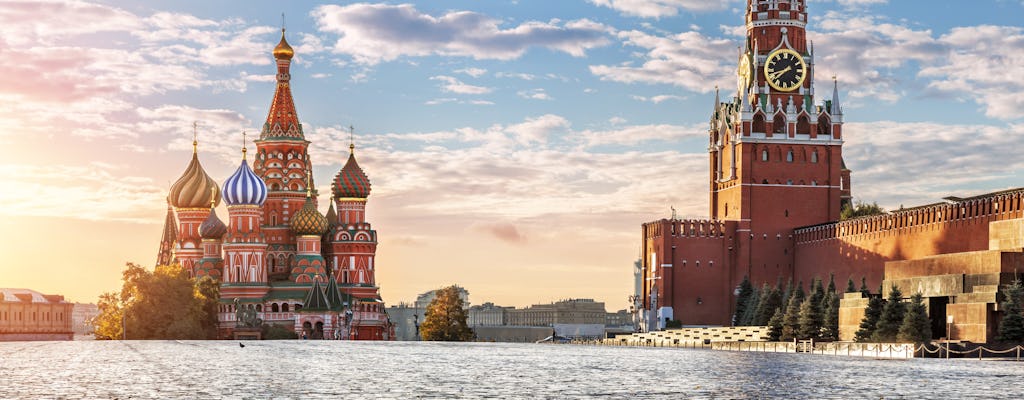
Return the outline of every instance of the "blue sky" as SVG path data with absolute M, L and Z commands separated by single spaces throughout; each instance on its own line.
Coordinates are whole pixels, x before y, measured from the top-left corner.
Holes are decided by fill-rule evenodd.
M 91 302 L 99 292 L 116 288 L 124 261 L 152 264 L 163 216 L 167 186 L 183 171 L 191 151 L 192 121 L 199 121 L 200 158 L 211 176 L 222 182 L 236 165 L 242 130 L 257 132 L 266 116 L 274 86 L 271 52 L 285 13 L 288 39 L 298 53 L 292 68 L 293 94 L 310 146 L 320 193 L 347 157 L 348 125 L 356 127 L 357 157 L 374 184 L 368 214 L 381 236 L 378 277 L 385 300 L 393 304 L 445 284 L 458 283 L 470 289 L 472 301 L 517 305 L 587 296 L 608 302 L 610 309 L 625 306 L 642 222 L 668 216 L 672 205 L 684 215 L 703 216 L 707 208 L 706 126 L 717 84 L 724 99 L 733 95 L 744 2 L 685 0 L 513 1 L 348 2 L 68 1 L 0 2 L 0 145 L 13 150 L 0 162 L 2 251 L 15 261 L 0 266 L 1 286 L 26 286 Z M 946 195 L 967 195 L 1021 186 L 1022 164 L 1017 152 L 1024 126 L 1024 34 L 1022 1 L 948 2 L 865 0 L 810 1 L 809 38 L 815 42 L 817 101 L 831 95 L 831 75 L 838 75 L 846 116 L 845 160 L 853 171 L 853 196 L 888 208 L 932 202 Z M 56 252 L 60 265 L 40 252 Z

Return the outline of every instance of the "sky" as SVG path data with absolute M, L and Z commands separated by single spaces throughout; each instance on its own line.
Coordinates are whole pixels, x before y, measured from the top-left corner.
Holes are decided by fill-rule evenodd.
M 717 85 L 725 99 L 735 95 L 737 47 L 741 44 L 744 0 L 437 0 L 418 2 L 144 1 L 0 1 L 0 242 L 0 287 L 22 287 L 66 296 L 71 301 L 94 302 L 100 293 L 119 289 L 125 262 L 153 265 L 164 219 L 166 192 L 190 161 L 193 121 L 198 123 L 199 158 L 209 175 L 221 183 L 236 168 L 244 130 L 251 141 L 264 122 L 274 89 L 273 49 L 283 23 L 296 54 L 292 67 L 292 91 L 308 141 L 324 212 L 331 179 L 347 159 L 348 126 L 355 126 L 356 158 L 373 183 L 367 218 L 378 231 L 377 281 L 387 304 L 415 300 L 416 294 L 454 283 L 469 289 L 471 302 L 519 306 L 571 298 L 604 300 L 609 311 L 625 308 L 632 289 L 632 267 L 640 252 L 640 224 L 672 215 L 699 217 L 707 214 L 707 126 Z M 930 203 L 949 195 L 962 196 L 1024 186 L 1024 162 L 1018 151 L 1024 131 L 1024 2 L 1017 0 L 958 2 L 863 0 L 810 0 L 808 38 L 814 42 L 817 103 L 832 94 L 831 75 L 837 76 L 845 114 L 845 160 L 852 172 L 854 198 L 890 209 Z

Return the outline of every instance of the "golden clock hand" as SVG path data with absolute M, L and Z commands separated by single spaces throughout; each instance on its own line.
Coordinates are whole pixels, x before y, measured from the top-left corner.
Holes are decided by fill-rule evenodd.
M 780 71 L 773 72 L 768 74 L 768 78 L 773 80 L 780 75 L 785 73 L 791 70 L 791 66 L 788 67 Z

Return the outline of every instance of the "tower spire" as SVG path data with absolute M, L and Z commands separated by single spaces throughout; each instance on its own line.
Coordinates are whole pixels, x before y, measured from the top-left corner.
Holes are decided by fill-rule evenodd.
M 350 154 L 354 154 L 354 128 L 351 124 L 349 127 L 350 133 Z
M 193 125 L 193 143 L 192 141 L 193 147 L 193 154 L 197 154 L 197 126 L 198 122 L 194 120 Z
M 247 150 L 246 145 L 247 145 L 246 141 L 247 141 L 246 135 L 246 131 L 243 130 L 242 134 L 243 136 L 242 157 L 243 162 L 247 160 L 246 155 Z
M 842 115 L 842 109 L 840 105 L 838 86 L 837 79 L 836 75 L 833 75 L 833 79 L 834 87 L 832 102 L 832 110 L 830 110 L 833 115 Z

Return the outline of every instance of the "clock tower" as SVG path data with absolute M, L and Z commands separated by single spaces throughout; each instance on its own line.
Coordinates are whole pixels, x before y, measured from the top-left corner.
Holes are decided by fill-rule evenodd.
M 841 208 L 850 200 L 849 173 L 842 160 L 842 131 L 843 115 L 838 96 L 838 84 L 833 82 L 832 98 L 817 104 L 814 91 L 815 71 L 813 44 L 808 43 L 805 30 L 808 20 L 805 0 L 747 0 L 746 34 L 738 59 L 736 95 L 724 103 L 717 92 L 709 127 L 710 197 L 710 215 L 713 220 L 737 222 L 737 231 L 731 257 L 737 282 L 748 275 L 756 285 L 794 275 L 793 229 L 838 220 Z

